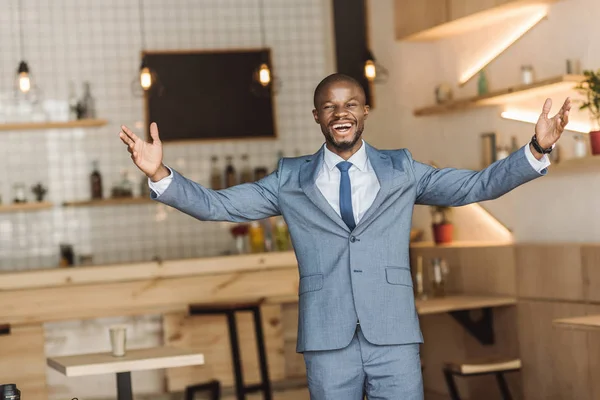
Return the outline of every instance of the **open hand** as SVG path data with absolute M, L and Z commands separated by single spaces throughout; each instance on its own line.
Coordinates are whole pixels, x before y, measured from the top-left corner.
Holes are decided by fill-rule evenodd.
M 556 115 L 549 119 L 548 115 L 552 106 L 552 100 L 549 98 L 545 101 L 542 112 L 535 127 L 535 133 L 538 142 L 542 148 L 548 148 L 558 141 L 568 122 L 569 112 L 571 108 L 571 100 L 568 96 L 561 108 Z
M 162 163 L 163 153 L 162 148 L 162 144 L 160 140 L 156 122 L 150 125 L 150 133 L 152 140 L 151 144 L 135 135 L 130 129 L 125 126 L 121 126 L 121 131 L 118 135 L 127 146 L 128 151 L 131 155 L 131 157 L 137 167 L 151 179 L 154 181 L 161 180 L 158 176 L 164 167 Z

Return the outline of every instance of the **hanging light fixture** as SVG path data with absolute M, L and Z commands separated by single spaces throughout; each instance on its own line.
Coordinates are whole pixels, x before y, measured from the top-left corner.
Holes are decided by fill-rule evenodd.
M 22 13 L 21 0 L 17 0 L 18 5 L 19 21 L 19 48 L 21 60 L 17 69 L 16 82 L 16 86 L 19 91 L 24 94 L 29 93 L 32 88 L 31 78 L 29 67 L 27 63 L 24 58 L 23 23 Z
M 369 81 L 373 82 L 376 78 L 377 74 L 374 58 L 370 50 L 367 50 L 367 55 L 364 67 L 364 72 L 365 76 Z
M 260 63 L 254 72 L 252 90 L 255 95 L 260 96 L 270 96 L 272 91 L 275 94 L 279 85 L 277 78 L 273 75 L 270 64 L 269 54 L 263 50 L 267 49 L 266 43 L 266 39 L 264 15 L 264 7 L 263 0 L 259 0 L 259 15 L 260 25 L 261 45 L 263 53 Z
M 138 0 L 139 16 L 140 38 L 142 46 L 142 56 L 140 66 L 137 74 L 138 76 L 132 81 L 132 89 L 135 95 L 139 96 L 143 96 L 145 92 L 147 92 L 157 85 L 157 78 L 156 74 L 148 65 L 144 51 L 146 48 L 145 35 L 144 12 L 143 0 Z
M 389 73 L 383 66 L 376 62 L 375 58 L 370 50 L 367 49 L 365 54 L 364 71 L 365 76 L 369 82 L 380 83 L 387 81 Z

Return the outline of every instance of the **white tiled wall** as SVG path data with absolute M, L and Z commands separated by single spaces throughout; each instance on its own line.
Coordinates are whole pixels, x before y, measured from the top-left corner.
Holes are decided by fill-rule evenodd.
M 117 134 L 122 123 L 132 127 L 143 120 L 142 99 L 133 95 L 131 85 L 139 68 L 141 45 L 138 1 L 128 0 L 0 0 L 0 120 L 12 119 L 11 102 L 15 74 L 20 58 L 18 1 L 22 3 L 24 56 L 41 91 L 43 101 L 67 102 L 70 81 L 74 83 L 80 97 L 84 81 L 90 81 L 97 104 L 97 116 L 109 120 L 108 126 L 97 128 L 0 132 L 0 170 L 8 172 L 0 183 L 0 194 L 3 204 L 12 201 L 14 183 L 23 182 L 28 188 L 40 181 L 49 188 L 48 199 L 55 204 L 89 198 L 89 176 L 92 160 L 98 160 L 104 183 L 104 195 L 109 197 L 111 187 L 119 181 L 123 170 L 129 170 L 138 194 L 143 176 L 132 163 Z M 227 224 L 201 223 L 156 204 L 93 208 L 66 208 L 58 206 L 49 211 L 0 214 L 0 270 L 12 270 L 55 266 L 58 262 L 59 242 L 73 244 L 77 254 L 92 254 L 95 264 L 148 260 L 154 257 L 173 258 L 216 255 L 228 250 L 230 244 Z M 289 156 L 314 152 L 323 139 L 310 114 L 313 88 L 327 72 L 328 21 L 324 21 L 323 12 L 328 2 L 324 0 L 264 0 L 266 45 L 272 48 L 275 71 L 283 85 L 276 98 L 277 123 L 279 136 L 277 140 L 215 142 L 165 145 L 165 161 L 192 179 L 207 184 L 210 155 L 233 155 L 238 162 L 242 153 L 248 152 L 253 166 L 264 165 L 270 169 L 275 165 L 278 150 Z M 147 50 L 184 49 L 231 49 L 261 47 L 258 0 L 144 0 L 145 39 Z
M 131 85 L 139 67 L 141 47 L 138 2 L 134 0 L 0 0 L 0 122 L 9 118 L 15 105 L 11 101 L 16 69 L 20 60 L 17 1 L 23 6 L 24 55 L 45 101 L 67 102 L 70 81 L 75 84 L 80 97 L 83 81 L 90 81 L 97 104 L 97 116 L 110 121 L 106 127 L 33 131 L 0 131 L 0 170 L 4 172 L 0 185 L 0 195 L 4 204 L 12 201 L 14 183 L 23 182 L 29 187 L 40 181 L 49 188 L 48 199 L 56 205 L 52 210 L 22 213 L 0 213 L 0 271 L 56 267 L 60 243 L 73 243 L 76 253 L 91 253 L 95 264 L 149 260 L 156 256 L 164 258 L 181 258 L 215 255 L 227 251 L 230 243 L 227 224 L 201 222 L 158 204 L 81 208 L 61 208 L 61 202 L 87 199 L 92 160 L 99 160 L 106 197 L 125 169 L 135 178 L 136 195 L 142 175 L 133 165 L 125 148 L 118 138 L 119 125 L 124 124 L 134 127 L 143 119 L 142 100 L 132 94 Z M 273 169 L 279 149 L 288 156 L 315 152 L 322 141 L 322 136 L 311 115 L 313 88 L 331 69 L 329 0 L 264 0 L 266 45 L 272 48 L 274 70 L 283 84 L 276 98 L 278 140 L 215 142 L 165 146 L 165 162 L 194 180 L 207 185 L 211 154 L 239 156 L 248 152 L 252 166 L 263 165 Z M 226 49 L 261 47 L 258 0 L 143 0 L 147 50 L 184 49 Z M 47 356 L 109 350 L 107 326 L 116 321 L 105 319 L 93 321 L 46 324 Z M 114 397 L 114 376 L 104 375 L 88 379 L 69 379 L 50 371 L 51 398 L 83 398 Z M 140 346 L 158 345 L 161 341 L 160 317 L 122 320 L 130 326 L 131 341 Z M 163 383 L 160 370 L 133 374 L 136 393 L 161 391 Z

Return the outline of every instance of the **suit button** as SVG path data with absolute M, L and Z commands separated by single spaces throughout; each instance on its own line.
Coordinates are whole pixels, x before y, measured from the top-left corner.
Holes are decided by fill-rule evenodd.
M 352 243 L 356 242 L 356 238 L 355 236 L 351 236 L 350 238 L 350 242 Z

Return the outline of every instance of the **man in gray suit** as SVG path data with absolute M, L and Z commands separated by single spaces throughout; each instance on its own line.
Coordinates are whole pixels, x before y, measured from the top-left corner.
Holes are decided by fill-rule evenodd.
M 414 160 L 408 150 L 377 150 L 361 139 L 369 109 L 362 87 L 353 78 L 340 74 L 333 74 L 324 79 L 315 90 L 313 115 L 325 138 L 325 144 L 313 155 L 281 159 L 276 171 L 259 181 L 214 191 L 189 180 L 163 164 L 162 148 L 156 124 L 150 126 L 152 143 L 145 142 L 123 125 L 120 135 L 137 167 L 148 176 L 152 198 L 201 220 L 243 222 L 282 214 L 288 225 L 299 267 L 299 318 L 297 351 L 304 354 L 311 400 L 360 400 L 365 392 L 369 399 L 423 399 L 423 388 L 418 347 L 423 340 L 415 307 L 409 261 L 409 246 L 412 211 L 415 204 L 457 206 L 496 198 L 522 184 L 545 174 L 549 161 L 546 155 L 560 137 L 567 122 L 571 105 L 568 98 L 555 117 L 548 117 L 552 101 L 546 100 L 531 143 L 479 172 L 449 168 L 437 169 Z

